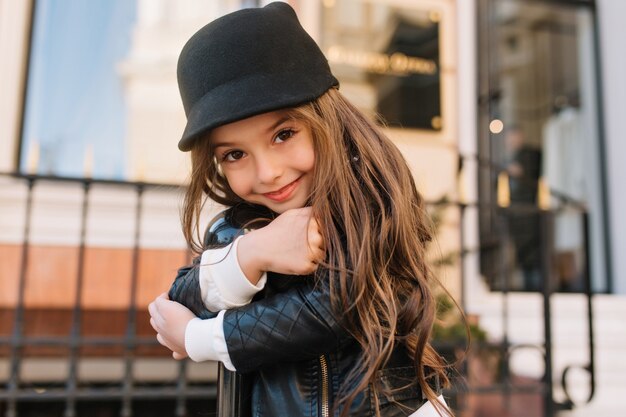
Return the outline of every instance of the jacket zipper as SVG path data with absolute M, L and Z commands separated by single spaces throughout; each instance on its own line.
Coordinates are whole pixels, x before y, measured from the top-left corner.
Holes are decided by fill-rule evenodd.
M 319 359 L 321 371 L 322 383 L 322 396 L 321 413 L 322 417 L 329 417 L 329 395 L 328 366 L 326 358 L 324 355 L 321 355 Z

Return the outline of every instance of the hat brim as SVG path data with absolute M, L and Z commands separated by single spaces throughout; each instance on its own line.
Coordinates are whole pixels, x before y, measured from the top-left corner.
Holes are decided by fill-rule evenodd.
M 178 144 L 178 148 L 182 151 L 190 151 L 198 140 L 216 127 L 257 115 L 286 108 L 293 107 L 309 102 L 319 97 L 329 89 L 339 84 L 335 77 L 331 75 L 320 76 L 313 71 L 310 77 L 303 77 L 301 73 L 291 73 L 287 72 L 278 74 L 256 74 L 242 79 L 240 78 L 228 83 L 223 84 L 205 94 L 191 109 L 187 117 L 187 123 L 182 137 Z

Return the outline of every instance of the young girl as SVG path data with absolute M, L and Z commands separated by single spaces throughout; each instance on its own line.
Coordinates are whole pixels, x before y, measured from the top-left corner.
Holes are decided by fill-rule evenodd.
M 291 6 L 278 1 L 263 8 L 239 10 L 209 23 L 189 40 L 179 58 L 178 81 L 188 121 L 178 148 L 191 152 L 192 174 L 183 212 L 184 235 L 193 249 L 201 255 L 191 267 L 181 269 L 176 281 L 185 283 L 193 305 L 199 299 L 203 307 L 189 309 L 161 294 L 148 308 L 159 342 L 171 350 L 175 359 L 216 360 L 247 378 L 250 394 L 245 405 L 249 413 L 256 416 L 415 416 L 450 415 L 440 394 L 447 381 L 442 360 L 429 343 L 436 308 L 430 288 L 434 280 L 425 261 L 425 246 L 431 237 L 424 205 L 401 153 L 379 129 L 338 92 L 338 83 L 316 43 L 303 31 Z M 240 211 L 256 210 L 272 220 L 267 225 L 240 236 L 223 249 L 202 250 L 198 227 L 200 212 L 207 197 L 232 208 L 226 212 L 232 221 Z

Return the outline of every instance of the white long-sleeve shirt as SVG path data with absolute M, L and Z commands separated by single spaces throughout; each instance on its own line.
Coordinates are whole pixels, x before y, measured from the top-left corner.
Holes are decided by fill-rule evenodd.
M 255 294 L 264 288 L 267 278 L 267 274 L 263 273 L 256 286 L 251 283 L 242 271 L 237 258 L 237 250 L 240 237 L 232 243 L 224 248 L 207 250 L 202 254 L 199 273 L 199 282 L 202 299 L 206 308 L 214 312 L 219 311 L 217 317 L 210 319 L 202 320 L 198 318 L 192 319 L 188 324 L 185 331 L 185 348 L 190 358 L 197 362 L 209 360 L 221 361 L 228 370 L 236 371 L 229 356 L 223 330 L 223 317 L 226 310 L 249 304 Z

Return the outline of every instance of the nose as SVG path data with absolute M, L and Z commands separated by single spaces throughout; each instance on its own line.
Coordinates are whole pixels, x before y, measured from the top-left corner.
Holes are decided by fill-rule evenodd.
M 279 178 L 280 178 L 283 172 L 283 167 L 279 160 L 269 155 L 265 154 L 257 158 L 256 164 L 257 177 L 260 183 L 267 184 L 271 184 L 275 182 Z

